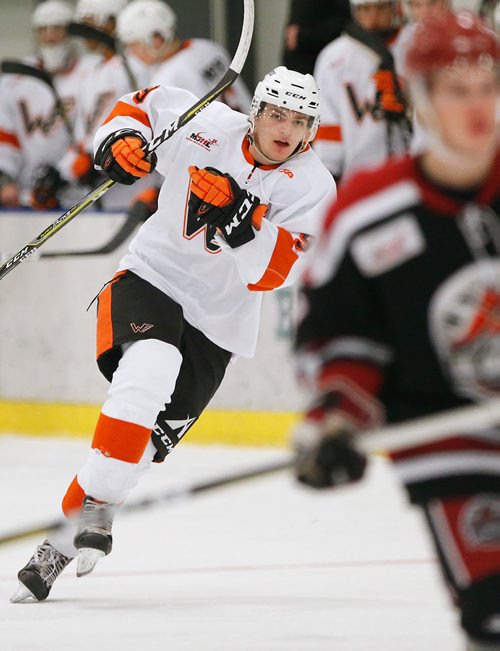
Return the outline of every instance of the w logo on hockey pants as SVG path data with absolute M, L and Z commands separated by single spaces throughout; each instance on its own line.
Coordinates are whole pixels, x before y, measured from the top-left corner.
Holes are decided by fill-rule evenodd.
M 144 323 L 140 325 L 138 325 L 134 323 L 130 323 L 130 326 L 134 333 L 144 333 L 148 331 L 150 329 L 154 327 L 154 325 L 152 324 Z

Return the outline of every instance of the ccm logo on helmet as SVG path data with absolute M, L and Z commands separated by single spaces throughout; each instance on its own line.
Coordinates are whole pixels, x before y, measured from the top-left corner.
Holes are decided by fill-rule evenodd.
M 294 93 L 289 91 L 286 91 L 285 94 L 286 96 L 290 96 L 294 98 L 302 100 L 306 100 L 307 99 L 306 97 L 299 94 Z

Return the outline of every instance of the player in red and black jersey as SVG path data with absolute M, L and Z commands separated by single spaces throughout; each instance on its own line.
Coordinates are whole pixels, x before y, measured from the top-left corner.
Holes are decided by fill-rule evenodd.
M 320 488 L 362 478 L 367 459 L 355 447 L 356 432 L 384 423 L 395 423 L 439 412 L 500 395 L 500 154 L 497 137 L 498 66 L 500 58 L 498 39 L 490 29 L 471 14 L 443 14 L 421 22 L 408 48 L 407 65 L 414 106 L 426 132 L 427 144 L 421 156 L 408 157 L 351 178 L 326 217 L 320 245 L 306 279 L 303 316 L 297 334 L 297 357 L 302 375 L 315 395 L 296 434 L 296 475 L 301 482 Z M 458 606 L 470 649 L 500 649 L 500 428 L 471 434 L 454 431 L 448 438 L 393 455 L 394 465 L 412 500 L 424 509 L 447 583 Z

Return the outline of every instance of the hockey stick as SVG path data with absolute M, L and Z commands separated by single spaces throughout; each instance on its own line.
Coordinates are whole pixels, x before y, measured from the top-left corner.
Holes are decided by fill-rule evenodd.
M 127 513 L 144 510 L 162 503 L 180 500 L 215 489 L 275 473 L 280 470 L 290 468 L 291 462 L 287 457 L 284 461 L 269 463 L 263 466 L 238 473 L 221 477 L 190 486 L 171 490 L 127 504 L 120 509 L 120 513 Z M 0 546 L 9 543 L 60 529 L 67 525 L 68 520 L 62 518 L 34 527 L 28 527 L 0 536 Z
M 47 71 L 16 60 L 3 60 L 0 65 L 0 72 L 8 74 L 18 74 L 35 78 L 43 82 L 48 85 L 53 95 L 55 102 L 55 107 L 56 111 L 62 119 L 68 134 L 70 138 L 71 144 L 75 144 L 74 130 L 61 98 L 55 87 L 52 76 Z
M 138 225 L 145 221 L 145 217 L 131 208 L 128 212 L 122 224 L 110 240 L 100 247 L 88 250 L 62 251 L 49 252 L 41 254 L 40 258 L 54 258 L 80 256 L 99 255 L 109 254 L 113 252 L 126 241 L 129 236 L 134 232 Z
M 100 43 L 104 45 L 111 51 L 119 56 L 121 60 L 125 70 L 131 90 L 137 90 L 139 86 L 128 60 L 122 48 L 114 37 L 99 29 L 84 23 L 71 23 L 68 27 L 68 34 L 72 36 L 80 37 L 86 40 L 92 40 Z
M 500 398 L 477 405 L 464 407 L 403 423 L 361 433 L 357 438 L 357 446 L 367 454 L 384 450 L 393 452 L 436 441 L 456 433 L 473 435 L 477 431 L 500 426 Z M 265 476 L 283 470 L 292 468 L 294 462 L 292 456 L 285 459 L 257 468 L 196 484 L 190 487 L 169 491 L 125 505 L 120 512 L 131 512 L 145 509 L 165 502 L 169 502 L 240 482 Z M 0 545 L 59 529 L 66 525 L 67 520 L 59 519 L 34 527 L 29 527 L 0 536 Z
M 203 109 L 216 99 L 221 93 L 232 85 L 239 75 L 245 62 L 249 50 L 252 37 L 254 20 L 254 0 L 244 0 L 244 18 L 241 36 L 237 50 L 226 73 L 214 88 L 187 110 L 173 122 L 161 133 L 147 144 L 144 150 L 147 155 L 155 150 L 192 119 Z M 107 192 L 116 182 L 109 179 L 90 192 L 51 224 L 47 228 L 12 257 L 0 266 L 0 280 L 31 255 L 51 237 L 87 208 L 93 204 Z

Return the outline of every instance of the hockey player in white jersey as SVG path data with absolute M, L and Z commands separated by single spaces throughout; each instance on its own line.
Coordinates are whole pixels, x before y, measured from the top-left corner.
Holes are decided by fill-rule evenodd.
M 91 75 L 82 83 L 78 97 L 75 119 L 75 131 L 76 141 L 56 165 L 46 171 L 46 178 L 40 177 L 37 181 L 35 189 L 46 198 L 46 202 L 57 205 L 62 192 L 68 184 L 80 184 L 80 196 L 102 181 L 103 177 L 95 171 L 93 163 L 92 142 L 96 130 L 112 109 L 117 99 L 125 93 L 149 85 L 150 67 L 137 57 L 126 52 L 126 60 L 104 45 L 98 45 L 102 58 Z M 76 17 L 85 24 L 95 27 L 114 38 L 119 13 L 125 8 L 128 0 L 80 0 L 76 9 Z M 135 195 L 146 189 L 147 183 L 141 182 L 137 188 L 132 189 L 115 187 L 102 199 L 101 206 L 106 209 L 127 209 Z
M 406 115 L 406 103 L 395 71 L 391 48 L 399 28 L 399 10 L 397 0 L 351 0 L 353 21 L 347 24 L 342 35 L 324 48 L 317 59 L 314 76 L 322 92 L 322 123 L 313 147 L 336 179 L 345 179 L 361 167 L 382 163 L 388 156 L 405 152 L 410 140 L 411 127 Z
M 405 157 L 353 176 L 325 218 L 321 240 L 308 273 L 297 337 L 297 363 L 312 395 L 302 423 L 295 432 L 297 479 L 311 486 L 322 489 L 361 479 L 368 459 L 356 447 L 357 432 L 377 427 L 382 423 L 397 423 L 500 397 L 500 155 L 498 138 L 500 44 L 492 29 L 471 14 L 440 13 L 419 22 L 409 46 L 406 65 L 412 99 L 428 137 L 422 154 Z M 470 432 L 455 424 L 443 437 L 419 443 L 389 455 L 412 503 L 417 505 L 425 516 L 445 582 L 458 609 L 469 651 L 500 651 L 500 424 Z
M 120 40 L 128 46 L 129 51 L 146 58 L 156 67 L 151 79 L 151 85 L 162 85 L 183 88 L 191 92 L 198 97 L 203 97 L 221 78 L 229 66 L 230 60 L 224 48 L 210 40 L 204 39 L 180 39 L 176 34 L 176 15 L 167 3 L 157 0 L 133 0 L 120 15 L 118 22 L 118 32 Z M 220 99 L 236 110 L 247 113 L 250 107 L 251 97 L 242 79 L 237 79 L 233 85 L 223 93 Z
M 320 217 L 335 195 L 335 183 L 310 146 L 319 122 L 319 94 L 313 78 L 278 66 L 257 85 L 249 118 L 219 102 L 211 103 L 146 159 L 141 147 L 196 102 L 189 91 L 163 86 L 145 89 L 122 97 L 95 137 L 95 161 L 118 183 L 132 184 L 156 168 L 164 177 L 157 211 L 138 231 L 114 278 L 109 281 L 98 297 L 97 357 L 100 370 L 111 383 L 108 398 L 102 408 L 87 461 L 77 473 L 62 502 L 67 516 L 81 511 L 78 525 L 70 531 L 48 537 L 18 575 L 21 585 L 12 600 L 46 598 L 57 575 L 78 552 L 78 575 L 91 572 L 98 558 L 110 552 L 112 515 L 153 460 L 161 462 L 202 413 L 220 384 L 232 356 L 252 357 L 256 344 L 263 293 L 289 285 L 300 275 L 311 240 L 317 233 Z
M 45 165 L 53 164 L 61 158 L 73 140 L 72 125 L 74 120 L 76 99 L 82 82 L 91 69 L 87 60 L 78 56 L 66 33 L 67 25 L 71 22 L 73 10 L 69 4 L 60 0 L 48 0 L 38 5 L 33 15 L 32 20 L 38 44 L 38 55 L 26 58 L 21 62 L 45 74 L 49 83 L 37 77 L 24 74 L 4 74 L 0 83 L 0 205 L 11 207 L 22 205 L 29 206 L 32 200 L 31 193 L 34 179 Z M 35 197 L 34 206 L 40 207 Z M 50 87 L 52 80 L 55 90 Z M 57 103 L 59 97 L 60 103 L 59 109 Z

